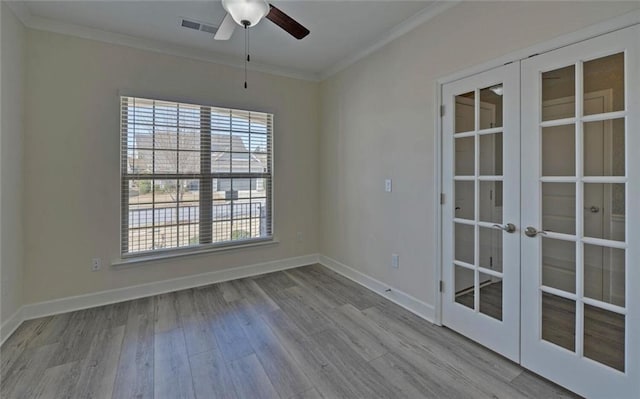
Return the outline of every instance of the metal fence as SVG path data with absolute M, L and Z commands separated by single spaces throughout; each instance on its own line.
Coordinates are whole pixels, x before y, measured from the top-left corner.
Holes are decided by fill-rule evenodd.
M 200 210 L 199 206 L 181 206 L 179 207 L 129 209 L 129 228 L 156 227 L 165 225 L 188 224 L 192 224 L 199 223 Z M 216 204 L 212 206 L 212 222 L 231 220 L 254 218 L 258 218 L 262 219 L 264 215 L 264 205 L 261 203 L 228 203 L 226 204 Z

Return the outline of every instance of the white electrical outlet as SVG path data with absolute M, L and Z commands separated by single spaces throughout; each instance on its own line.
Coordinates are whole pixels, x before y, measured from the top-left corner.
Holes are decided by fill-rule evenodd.
M 303 233 L 301 232 L 297 232 L 296 237 L 298 242 L 302 242 L 304 237 L 303 238 Z
M 392 180 L 390 179 L 385 179 L 385 192 L 392 192 Z
M 91 270 L 95 272 L 95 271 L 99 271 L 101 268 L 101 259 L 99 258 L 94 258 L 93 257 L 92 262 Z
M 392 268 L 397 269 L 399 268 L 399 255 L 397 254 L 392 254 Z

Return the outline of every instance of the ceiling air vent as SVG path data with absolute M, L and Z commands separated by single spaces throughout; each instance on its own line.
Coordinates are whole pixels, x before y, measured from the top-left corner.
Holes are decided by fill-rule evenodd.
M 200 29 L 201 31 L 209 33 L 214 34 L 217 32 L 217 28 L 213 26 L 205 24 L 200 24 Z
M 185 28 L 196 30 L 204 32 L 211 34 L 215 34 L 218 28 L 211 24 L 192 20 L 183 18 L 181 18 L 180 21 L 181 26 Z

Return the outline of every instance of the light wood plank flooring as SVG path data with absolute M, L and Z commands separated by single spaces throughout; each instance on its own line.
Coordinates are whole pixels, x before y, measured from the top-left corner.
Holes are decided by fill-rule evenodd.
M 575 396 L 451 331 L 431 324 L 375 294 L 319 265 L 312 265 L 291 270 L 28 321 L 2 346 L 0 362 L 0 397 L 6 398 L 283 398 L 566 398 Z

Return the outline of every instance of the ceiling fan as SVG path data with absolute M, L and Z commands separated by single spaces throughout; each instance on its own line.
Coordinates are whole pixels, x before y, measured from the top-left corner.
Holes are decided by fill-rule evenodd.
M 266 0 L 221 0 L 223 7 L 228 12 L 214 36 L 214 40 L 228 40 L 232 35 L 237 25 L 247 28 L 252 27 L 259 23 L 264 17 L 274 23 L 300 41 L 310 33 L 309 30 Z

